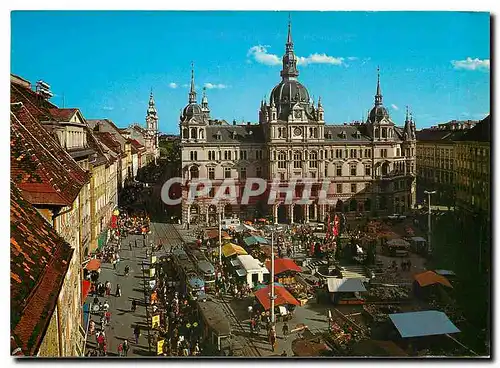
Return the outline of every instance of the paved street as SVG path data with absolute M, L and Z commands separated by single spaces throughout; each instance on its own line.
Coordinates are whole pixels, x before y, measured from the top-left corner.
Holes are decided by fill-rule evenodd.
M 108 348 L 108 355 L 113 356 L 118 355 L 117 351 L 118 345 L 128 338 L 130 345 L 129 356 L 140 356 L 155 355 L 155 347 L 148 344 L 148 328 L 144 303 L 143 280 L 141 266 L 142 262 L 146 260 L 146 250 L 151 248 L 145 247 L 142 235 L 128 235 L 122 243 L 120 253 L 120 262 L 115 271 L 110 263 L 102 263 L 101 268 L 100 282 L 110 281 L 113 295 L 118 283 L 123 291 L 121 297 L 111 296 L 107 298 L 100 298 L 101 301 L 108 300 L 111 314 L 111 323 L 105 330 Z M 170 246 L 180 244 L 181 240 L 172 224 L 152 223 L 152 232 L 146 242 L 148 246 L 152 240 L 156 245 L 159 239 L 165 244 L 165 249 L 169 250 Z M 142 331 L 139 343 L 135 345 L 133 329 L 138 324 Z M 87 350 L 96 346 L 95 336 L 88 336 Z M 139 302 L 135 312 L 131 312 L 131 304 L 133 298 Z M 127 264 L 130 268 L 129 276 L 124 276 L 124 269 Z M 99 316 L 93 315 L 93 319 L 99 326 Z M 93 300 L 93 296 L 88 296 L 87 302 Z M 129 247 L 130 242 L 132 243 L 132 251 Z

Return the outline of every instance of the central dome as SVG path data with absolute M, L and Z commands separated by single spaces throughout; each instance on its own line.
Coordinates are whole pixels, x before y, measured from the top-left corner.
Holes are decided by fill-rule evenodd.
M 380 105 L 378 106 L 374 106 L 370 112 L 369 117 L 370 121 L 373 122 L 379 122 L 383 119 L 385 118 L 389 118 L 389 114 L 387 109 L 384 106 Z
M 286 80 L 281 82 L 272 90 L 270 100 L 272 103 L 273 99 L 276 106 L 283 105 L 287 105 L 294 104 L 300 102 L 308 104 L 309 102 L 309 94 L 306 88 L 301 83 L 296 80 Z
M 186 118 L 190 118 L 196 115 L 198 115 L 202 114 L 202 110 L 201 106 L 196 103 L 190 103 L 184 108 L 183 112 L 183 116 Z
M 307 111 L 309 106 L 310 98 L 307 90 L 298 80 L 289 79 L 281 81 L 278 85 L 274 87 L 271 93 L 270 100 L 271 105 L 274 102 L 278 110 L 280 120 L 287 120 L 290 109 L 297 103 L 300 103 Z

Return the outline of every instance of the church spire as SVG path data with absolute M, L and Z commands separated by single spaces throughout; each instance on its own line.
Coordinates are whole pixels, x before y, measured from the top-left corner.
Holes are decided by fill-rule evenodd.
M 406 114 L 405 123 L 403 131 L 403 136 L 405 140 L 411 140 L 412 138 L 411 121 L 409 115 L 409 109 L 407 105 L 406 107 Z
M 382 97 L 380 83 L 380 69 L 381 68 L 377 67 L 377 86 L 375 98 L 375 106 L 381 106 L 382 104 Z
M 297 69 L 297 58 L 294 53 L 294 47 L 291 32 L 291 19 L 289 14 L 288 32 L 286 45 L 285 49 L 285 53 L 282 59 L 282 69 L 280 74 L 283 80 L 296 79 L 299 73 Z
M 192 69 L 191 70 L 191 80 L 189 96 L 189 103 L 196 103 L 196 95 L 194 77 L 194 64 L 192 61 L 191 65 Z

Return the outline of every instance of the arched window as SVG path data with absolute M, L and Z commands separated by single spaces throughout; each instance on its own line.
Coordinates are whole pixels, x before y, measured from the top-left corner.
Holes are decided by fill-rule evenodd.
M 385 162 L 382 165 L 382 175 L 388 175 L 389 171 L 389 163 Z
M 312 151 L 310 154 L 309 159 L 310 160 L 309 167 L 312 168 L 317 168 L 318 166 L 318 153 L 316 151 Z
M 188 139 L 189 137 L 189 132 L 187 128 L 184 128 L 183 131 L 183 137 L 184 139 Z
M 199 139 L 204 139 L 204 133 L 203 129 L 199 129 Z
M 199 178 L 199 171 L 197 166 L 192 166 L 190 169 L 190 178 L 193 179 Z
M 318 138 L 318 129 L 316 128 L 314 128 L 314 138 Z
M 309 137 L 313 137 L 313 128 L 309 128 Z
M 281 169 L 285 169 L 286 167 L 286 153 L 282 151 L 281 150 L 278 154 L 278 168 Z
M 192 139 L 196 139 L 197 137 L 197 133 L 196 128 L 191 128 L 191 132 L 190 137 Z
M 293 154 L 293 156 L 294 168 L 302 168 L 302 153 L 298 151 L 295 151 Z
M 379 128 L 375 128 L 374 133 L 375 138 L 380 138 L 380 135 Z

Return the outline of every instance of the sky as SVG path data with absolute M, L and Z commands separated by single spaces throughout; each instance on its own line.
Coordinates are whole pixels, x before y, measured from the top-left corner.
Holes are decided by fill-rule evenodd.
M 11 16 L 11 72 L 31 81 L 43 80 L 50 84 L 54 96 L 50 101 L 59 106 L 79 108 L 87 119 L 109 118 L 122 128 L 136 122 L 144 125 L 150 90 L 154 93 L 161 132 L 177 134 L 180 110 L 188 103 L 188 88 L 193 62 L 199 103 L 205 86 L 212 117 L 219 119 L 257 122 L 260 103 L 280 81 L 281 58 L 284 54 L 289 14 L 291 18 L 295 52 L 299 59 L 299 81 L 304 84 L 315 101 L 321 96 L 327 124 L 337 124 L 363 119 L 374 104 L 378 65 L 380 69 L 383 101 L 396 125 L 404 125 L 405 106 L 409 106 L 419 129 L 450 120 L 482 119 L 490 110 L 490 13 L 468 12 L 319 12 L 308 11 L 278 12 L 233 11 L 229 12 L 129 11 L 12 11 Z

